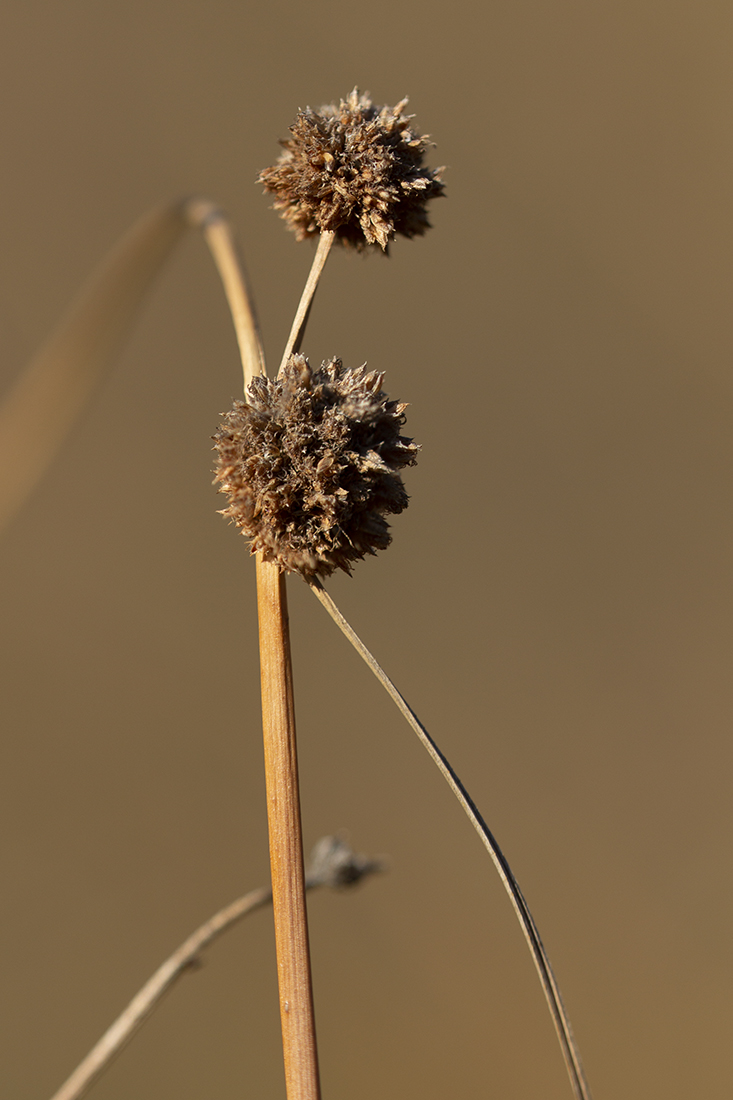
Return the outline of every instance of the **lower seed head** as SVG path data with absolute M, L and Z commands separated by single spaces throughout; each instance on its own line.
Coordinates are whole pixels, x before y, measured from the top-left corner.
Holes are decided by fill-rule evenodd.
M 217 456 L 215 479 L 230 501 L 221 514 L 229 517 L 249 540 L 252 553 L 262 551 L 265 560 L 276 562 L 284 571 L 296 571 L 307 577 L 331 575 L 338 568 L 350 573 L 353 562 L 387 547 L 391 540 L 386 515 L 400 513 L 409 502 L 399 470 L 415 463 L 419 447 L 401 434 L 405 405 L 390 400 L 381 390 L 383 375 L 362 367 L 347 371 L 338 359 L 328 360 L 315 372 L 303 356 L 292 356 L 278 380 L 257 377 L 248 388 L 247 402 L 236 401 L 214 437 Z

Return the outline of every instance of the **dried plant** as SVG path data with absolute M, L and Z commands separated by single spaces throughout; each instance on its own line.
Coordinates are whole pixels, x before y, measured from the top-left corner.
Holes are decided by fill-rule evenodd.
M 402 433 L 405 407 L 382 392 L 383 375 L 361 367 L 347 371 L 336 357 L 315 370 L 298 353 L 318 282 L 334 240 L 357 250 L 378 247 L 385 251 L 396 234 L 412 238 L 427 229 L 426 202 L 444 193 L 440 170 L 422 164 L 429 141 L 414 130 L 403 100 L 394 107 L 377 107 L 356 89 L 338 105 L 300 112 L 277 164 L 259 177 L 298 240 L 319 236 L 315 257 L 285 348 L 278 378 L 268 379 L 252 298 L 227 220 L 219 209 L 205 200 L 183 200 L 144 219 L 109 257 L 22 377 L 0 413 L 0 502 L 6 519 L 31 492 L 133 316 L 152 277 L 187 226 L 201 229 L 220 273 L 235 327 L 243 365 L 245 400 L 236 402 L 215 436 L 219 490 L 229 497 L 224 512 L 249 540 L 256 558 L 264 741 L 272 887 L 214 917 L 173 957 L 178 961 L 252 906 L 273 898 L 286 1084 L 288 1100 L 317 1100 L 320 1092 L 311 983 L 300 814 L 294 702 L 284 574 L 298 572 L 382 683 L 439 768 L 483 841 L 507 890 L 537 968 L 577 1100 L 589 1100 L 590 1093 L 556 980 L 529 908 L 504 855 L 466 789 L 430 735 L 328 596 L 321 579 L 390 544 L 387 516 L 401 512 L 408 503 L 400 472 L 415 461 L 418 447 Z M 22 470 L 12 462 L 19 433 L 30 419 L 45 443 Z M 92 1077 L 80 1067 L 58 1094 L 56 1100 L 76 1100 Z M 109 1058 L 105 1037 L 85 1062 L 95 1075 Z M 344 861 L 345 880 L 359 877 L 374 865 Z M 170 974 L 170 959 L 145 989 L 157 991 Z M 135 1028 L 142 1018 L 136 1009 L 154 1002 L 143 999 L 129 1017 Z

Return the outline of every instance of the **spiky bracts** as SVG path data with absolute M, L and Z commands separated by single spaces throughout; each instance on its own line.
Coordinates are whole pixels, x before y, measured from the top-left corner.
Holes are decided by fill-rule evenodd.
M 251 552 L 262 551 L 265 560 L 276 562 L 283 570 L 326 577 L 339 568 L 349 573 L 354 562 L 387 547 L 391 540 L 386 515 L 400 513 L 409 503 L 399 470 L 415 463 L 419 446 L 400 434 L 406 406 L 391 400 L 381 390 L 383 375 L 363 367 L 348 371 L 337 358 L 325 362 L 314 372 L 303 356 L 292 356 L 279 380 L 256 377 L 247 391 L 248 402 L 236 401 L 214 438 L 218 457 L 215 479 L 230 501 L 223 511 L 251 541 Z
M 299 240 L 327 231 L 335 231 L 337 241 L 360 250 L 372 244 L 386 250 L 390 240 L 398 234 L 410 237 L 423 234 L 430 224 L 425 209 L 427 201 L 442 194 L 441 169 L 432 170 L 423 166 L 424 152 L 431 142 L 412 128 L 410 116 L 402 114 L 407 98 L 393 107 L 377 107 L 355 88 L 345 101 L 317 109 L 307 108 L 298 114 L 277 164 L 261 173 L 258 180 L 275 196 L 275 206 Z

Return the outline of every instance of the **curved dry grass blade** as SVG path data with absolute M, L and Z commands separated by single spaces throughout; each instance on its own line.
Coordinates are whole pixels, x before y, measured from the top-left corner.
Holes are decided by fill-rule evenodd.
M 144 217 L 125 235 L 85 285 L 64 318 L 24 370 L 0 410 L 0 528 L 8 521 L 35 487 L 93 391 L 103 367 L 117 349 L 154 276 L 187 227 L 184 202 L 161 207 Z M 28 446 L 28 430 L 32 428 L 33 446 Z
M 221 910 L 199 927 L 155 972 L 52 1098 L 52 1100 L 78 1100 L 133 1036 L 176 980 L 197 961 L 200 953 L 225 931 L 249 914 L 271 902 L 272 890 L 264 887 L 252 891 Z M 382 869 L 379 862 L 353 853 L 344 842 L 335 837 L 324 837 L 315 845 L 311 857 L 311 865 L 306 878 L 306 888 L 310 890 L 324 885 L 338 888 L 352 885 L 368 875 Z
M 259 374 L 265 374 L 265 360 L 259 326 L 254 307 L 254 299 L 247 277 L 243 261 L 238 251 L 230 223 L 222 210 L 209 200 L 192 198 L 187 204 L 186 212 L 190 225 L 200 228 L 212 254 L 224 288 L 237 338 L 243 370 L 245 392 L 253 378 Z
M 122 238 L 89 279 L 53 333 L 27 365 L 0 408 L 0 530 L 9 521 L 40 480 L 72 426 L 87 403 L 105 367 L 118 350 L 151 283 L 181 236 L 191 227 L 201 228 L 223 283 L 240 350 L 246 387 L 255 375 L 264 372 L 264 358 L 252 297 L 227 219 L 221 210 L 208 200 L 187 198 L 157 209 L 143 218 Z M 33 434 L 33 446 L 28 445 L 29 428 Z
M 317 577 L 309 583 L 314 593 L 393 700 L 431 757 L 463 808 L 490 855 L 511 901 L 533 958 L 557 1033 L 570 1081 L 576 1100 L 591 1100 L 591 1094 L 584 1072 L 580 1055 L 552 968 L 537 927 L 517 882 L 497 842 L 463 784 L 446 758 L 393 683 L 344 617 Z
M 287 342 L 278 373 L 282 373 L 284 367 L 291 355 L 299 350 L 318 283 L 335 238 L 335 231 L 325 231 L 320 234 L 318 244 L 309 275 L 300 300 Z

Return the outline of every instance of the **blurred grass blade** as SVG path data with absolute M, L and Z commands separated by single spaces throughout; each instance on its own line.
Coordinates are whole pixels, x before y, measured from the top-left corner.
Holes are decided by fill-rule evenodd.
M 220 274 L 231 313 L 242 359 L 246 385 L 256 373 L 264 373 L 264 358 L 251 293 L 227 218 L 216 205 L 204 199 L 188 198 L 160 207 L 139 220 L 116 245 L 86 283 L 60 323 L 22 372 L 0 408 L 0 531 L 6 525 L 40 481 L 62 443 L 91 396 L 105 368 L 119 348 L 151 284 L 177 242 L 189 228 L 200 228 Z
M 156 209 L 133 226 L 92 275 L 55 330 L 25 368 L 0 408 L 0 530 L 4 527 L 35 488 L 92 393 L 105 366 L 118 349 L 152 281 L 173 248 L 188 227 L 185 200 Z

